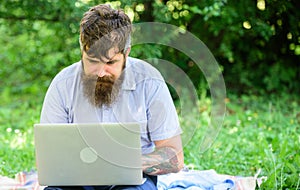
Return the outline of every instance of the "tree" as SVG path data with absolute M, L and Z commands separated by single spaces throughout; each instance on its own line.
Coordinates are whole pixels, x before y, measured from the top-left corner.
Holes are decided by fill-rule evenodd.
M 109 2 L 115 7 L 120 7 L 131 13 L 134 23 L 150 21 L 168 23 L 182 28 L 194 34 L 207 45 L 218 61 L 222 68 L 228 90 L 239 92 L 269 92 L 285 90 L 291 92 L 300 92 L 299 86 L 300 66 L 299 14 L 300 2 L 296 0 L 283 1 L 273 0 L 242 1 L 226 0 L 206 0 L 202 1 L 190 0 L 168 0 L 144 1 L 138 0 L 134 2 L 122 0 Z M 42 86 L 46 88 L 54 75 L 62 68 L 80 59 L 80 53 L 78 41 L 79 27 L 79 22 L 83 14 L 90 6 L 95 5 L 99 1 L 65 0 L 13 0 L 0 2 L 0 33 L 1 51 L 0 60 L 3 66 L 0 71 L 1 83 L 1 88 L 8 88 L 14 92 L 38 89 L 41 84 L 39 80 L 44 81 Z M 171 48 L 157 45 L 146 45 L 142 48 L 135 48 L 132 54 L 145 58 L 150 57 L 155 57 L 167 59 L 182 68 L 190 77 L 196 86 L 203 86 L 205 80 L 200 71 L 189 57 L 178 51 Z

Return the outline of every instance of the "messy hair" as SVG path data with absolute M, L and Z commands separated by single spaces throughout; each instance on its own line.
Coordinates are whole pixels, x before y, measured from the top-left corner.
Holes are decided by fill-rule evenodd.
M 103 56 L 108 58 L 108 51 L 112 48 L 116 48 L 120 52 L 125 52 L 130 45 L 130 36 L 132 29 L 131 22 L 128 16 L 121 10 L 117 10 L 113 9 L 107 4 L 101 4 L 93 7 L 86 12 L 83 17 L 80 23 L 80 43 L 82 51 L 84 51 L 90 56 L 99 58 Z

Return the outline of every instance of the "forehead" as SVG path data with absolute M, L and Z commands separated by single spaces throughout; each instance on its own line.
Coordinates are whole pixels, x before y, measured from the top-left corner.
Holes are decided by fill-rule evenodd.
M 118 53 L 113 56 L 109 58 L 102 57 L 100 58 L 92 57 L 85 53 L 83 53 L 82 58 L 84 60 L 88 62 L 98 62 L 106 64 L 106 63 L 111 62 L 115 62 L 113 63 L 123 60 L 124 56 L 122 53 Z
M 118 57 L 117 55 L 121 54 L 118 50 L 118 48 L 112 48 L 108 50 L 106 54 L 102 55 L 98 53 L 99 54 L 96 54 L 90 51 L 85 52 L 84 50 L 83 52 L 83 56 L 92 60 L 98 60 L 103 62 L 107 62 L 114 59 Z
M 117 44 L 116 43 L 112 44 L 106 38 L 102 37 L 101 39 L 95 41 L 93 45 L 89 46 L 88 47 L 87 45 L 85 50 L 88 55 L 92 57 L 96 57 L 98 58 L 102 57 L 111 58 L 112 56 L 112 54 L 116 54 L 116 53 L 120 52 L 120 49 L 119 49 Z

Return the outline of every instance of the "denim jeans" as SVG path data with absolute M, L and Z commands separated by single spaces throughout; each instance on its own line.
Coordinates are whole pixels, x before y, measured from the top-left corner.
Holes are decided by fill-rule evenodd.
M 45 190 L 157 190 L 156 184 L 157 182 L 157 178 L 156 176 L 152 176 L 144 175 L 144 178 L 146 178 L 146 181 L 141 185 L 127 185 L 109 186 L 49 186 L 44 189 Z

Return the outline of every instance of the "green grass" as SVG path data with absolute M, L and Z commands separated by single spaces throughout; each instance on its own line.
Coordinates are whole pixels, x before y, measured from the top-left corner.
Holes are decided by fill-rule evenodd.
M 198 125 L 198 129 L 190 143 L 185 147 L 186 163 L 197 169 L 214 169 L 219 173 L 242 176 L 253 176 L 261 169 L 261 176 L 267 176 L 268 180 L 262 185 L 261 189 L 296 189 L 300 188 L 299 184 L 300 172 L 300 113 L 299 100 L 286 95 L 279 97 L 259 97 L 253 96 L 229 97 L 227 105 L 227 111 L 223 126 L 219 134 L 212 147 L 203 153 L 199 152 L 199 142 L 202 138 L 208 122 L 210 118 L 206 112 L 201 113 L 202 121 Z M 202 102 L 199 106 L 207 107 L 208 102 Z M 184 121 L 183 127 L 191 126 Z M 194 121 L 194 127 L 198 121 Z M 189 122 L 194 119 L 190 117 Z
M 184 133 L 183 136 L 184 141 L 185 163 L 191 168 L 202 170 L 209 169 L 214 169 L 219 173 L 228 174 L 238 176 L 254 176 L 259 169 L 261 169 L 260 176 L 267 176 L 268 180 L 261 185 L 260 189 L 299 189 L 300 165 L 300 100 L 290 95 L 258 97 L 256 96 L 242 96 L 238 97 L 233 95 L 228 97 L 226 116 L 224 120 L 223 125 L 217 137 L 210 148 L 204 152 L 200 152 L 201 140 L 210 121 L 209 110 L 210 112 L 210 98 L 204 98 L 199 101 L 199 107 L 191 110 L 191 114 L 185 115 L 181 115 L 180 119 Z M 38 122 L 43 96 L 43 95 L 34 96 L 30 95 L 16 95 L 12 96 L 3 92 L 1 96 L 2 100 L 0 110 L 0 175 L 5 175 L 13 178 L 17 172 L 34 170 L 35 166 L 33 136 L 33 124 Z
M 4 176 L 14 177 L 15 174 L 21 171 L 29 171 L 35 168 L 34 149 L 33 136 L 33 124 L 38 122 L 43 98 L 41 95 L 37 96 L 29 95 L 25 93 L 22 95 L 15 95 L 8 93 L 4 90 L 0 96 L 1 100 L 0 107 L 0 175 L 6 175 Z

